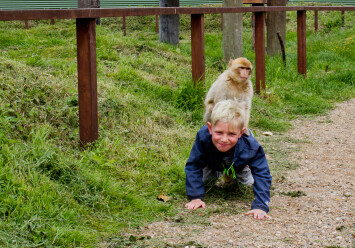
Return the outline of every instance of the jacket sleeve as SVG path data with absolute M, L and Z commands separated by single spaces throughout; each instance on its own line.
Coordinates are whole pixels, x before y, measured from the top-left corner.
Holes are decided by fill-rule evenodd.
M 203 199 L 205 192 L 205 187 L 203 181 L 203 167 L 205 166 L 206 154 L 205 152 L 206 148 L 204 145 L 198 132 L 196 136 L 195 142 L 191 150 L 190 155 L 185 167 L 186 181 L 186 191 L 187 195 L 190 200 L 197 199 Z
M 263 148 L 260 145 L 249 165 L 254 179 L 254 183 L 253 188 L 255 198 L 252 204 L 251 209 L 260 209 L 266 211 L 264 212 L 269 212 L 270 193 L 270 189 L 272 178 Z

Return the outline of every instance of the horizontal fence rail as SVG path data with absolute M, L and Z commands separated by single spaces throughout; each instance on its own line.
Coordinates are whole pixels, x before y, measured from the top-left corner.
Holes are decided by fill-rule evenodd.
M 39 0 L 0 0 L 0 9 L 59 9 L 78 8 L 78 0 L 53 0 L 49 1 Z M 160 1 L 158 0 L 100 0 L 100 7 L 105 8 L 131 7 L 143 7 L 141 6 L 159 7 Z M 179 0 L 180 6 L 193 6 L 211 4 L 222 4 L 222 0 Z
M 204 38 L 204 14 L 242 13 L 251 12 L 255 13 L 255 35 L 256 39 L 255 48 L 256 91 L 260 93 L 260 83 L 265 88 L 265 13 L 279 11 L 297 11 L 298 71 L 301 74 L 306 75 L 306 11 L 343 11 L 354 11 L 355 7 L 343 6 L 279 6 L 237 7 L 233 8 L 201 7 L 137 8 L 122 8 L 108 9 L 102 8 L 38 10 L 0 10 L 0 21 L 4 21 L 54 19 L 76 19 L 77 47 L 78 79 L 79 111 L 79 123 L 80 143 L 85 146 L 98 139 L 98 114 L 97 91 L 96 38 L 95 24 L 96 18 L 115 17 L 159 15 L 191 15 L 191 46 L 192 68 L 192 78 L 194 82 L 204 79 L 205 69 Z
M 252 7 L 219 7 L 221 8 L 213 7 L 179 7 L 133 8 L 101 8 L 95 9 L 91 8 L 83 9 L 64 9 L 42 10 L 0 10 L 0 21 L 25 20 L 57 19 L 95 18 L 115 17 L 132 16 L 166 15 L 205 14 L 237 13 L 258 12 L 296 11 L 354 11 L 355 7 L 349 6 L 270 6 L 256 6 Z
M 78 0 L 53 0 L 49 1 L 41 0 L 0 0 L 0 9 L 59 9 L 78 8 Z M 159 0 L 100 0 L 100 8 L 135 7 L 149 6 L 153 7 L 159 6 Z M 306 2 L 319 3 L 327 3 L 337 5 L 346 5 L 355 6 L 355 0 L 290 0 L 287 2 L 291 3 L 298 4 Z M 211 4 L 217 4 L 221 5 L 224 0 L 179 0 L 180 6 L 191 6 Z

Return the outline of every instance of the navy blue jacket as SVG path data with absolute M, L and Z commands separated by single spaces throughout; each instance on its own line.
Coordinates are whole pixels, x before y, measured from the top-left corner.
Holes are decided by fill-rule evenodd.
M 269 167 L 263 149 L 253 136 L 242 135 L 239 139 L 234 149 L 234 168 L 237 173 L 241 171 L 247 164 L 250 167 L 254 180 L 253 188 L 255 199 L 252 204 L 251 209 L 259 209 L 269 212 L 270 193 L 270 189 L 272 178 L 270 174 Z M 223 171 L 222 158 L 222 153 L 212 144 L 212 137 L 209 132 L 206 124 L 198 132 L 196 136 L 195 142 L 191 150 L 190 155 L 185 167 L 186 179 L 186 188 L 187 194 L 190 200 L 197 199 L 203 199 L 205 192 L 205 187 L 202 179 L 203 177 L 203 169 L 206 165 L 213 170 L 218 171 Z

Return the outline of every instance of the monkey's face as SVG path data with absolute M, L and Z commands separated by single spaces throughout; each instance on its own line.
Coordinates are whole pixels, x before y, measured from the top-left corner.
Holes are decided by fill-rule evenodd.
M 250 67 L 246 67 L 242 66 L 237 68 L 237 75 L 239 75 L 240 80 L 244 81 L 248 80 L 251 74 L 251 69 Z
M 249 79 L 251 75 L 252 68 L 252 64 L 251 63 L 248 59 L 241 57 L 230 61 L 229 64 L 230 69 L 232 69 L 234 76 L 233 76 L 235 80 L 240 81 L 245 81 Z
M 221 121 L 217 121 L 217 123 L 212 127 L 211 123 L 207 121 L 207 124 L 209 131 L 212 136 L 212 142 L 217 149 L 221 152 L 227 152 L 232 150 L 235 146 L 238 141 L 238 140 L 242 135 L 244 131 L 244 128 L 242 131 L 234 128 L 232 126 L 230 123 Z

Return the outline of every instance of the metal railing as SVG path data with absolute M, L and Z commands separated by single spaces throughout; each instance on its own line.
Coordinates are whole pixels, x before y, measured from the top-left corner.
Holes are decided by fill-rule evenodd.
M 192 77 L 194 81 L 203 80 L 205 73 L 204 32 L 204 14 L 241 13 L 251 12 L 255 13 L 255 60 L 256 82 L 256 91 L 259 92 L 261 88 L 265 91 L 265 16 L 267 12 L 284 11 L 297 11 L 298 71 L 301 74 L 306 75 L 306 11 L 354 11 L 355 7 L 327 6 L 329 7 L 319 6 L 315 7 L 309 6 L 288 7 L 284 6 L 274 7 L 261 7 L 214 8 L 213 7 L 197 8 L 199 7 L 189 8 L 180 7 L 172 8 L 127 8 L 105 9 L 79 9 L 57 10 L 0 10 L 0 21 L 28 20 L 51 19 L 76 19 L 77 47 L 78 79 L 80 143 L 85 144 L 93 142 L 98 138 L 98 115 L 97 92 L 96 37 L 96 18 L 100 18 L 133 16 L 164 15 L 191 15 L 191 46 L 192 68 Z

